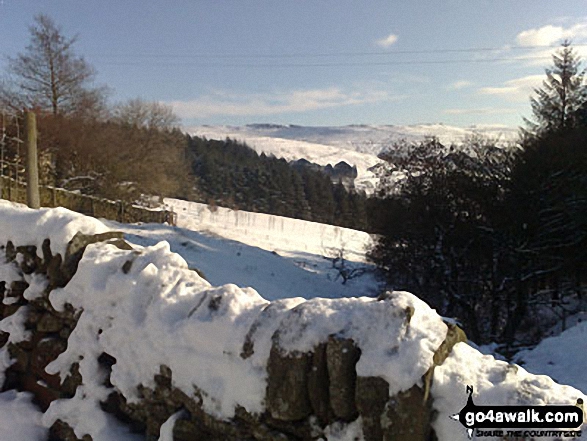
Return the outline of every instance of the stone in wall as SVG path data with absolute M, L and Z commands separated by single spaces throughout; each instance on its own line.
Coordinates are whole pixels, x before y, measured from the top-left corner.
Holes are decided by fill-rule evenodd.
M 355 401 L 356 375 L 355 366 L 360 357 L 360 350 L 351 339 L 342 339 L 331 336 L 328 341 L 326 349 L 327 362 L 329 381 L 329 394 L 331 407 L 335 416 L 340 420 L 349 422 L 354 420 L 358 417 L 358 413 Z
M 308 374 L 311 367 L 311 354 L 303 353 L 286 354 L 274 344 L 271 349 L 268 365 L 268 376 L 266 398 L 267 407 L 272 417 L 278 420 L 287 421 L 299 421 L 311 415 L 312 409 L 308 391 Z
M 167 366 L 160 366 L 160 372 L 155 377 L 153 390 L 137 384 L 141 399 L 130 404 L 112 385 L 107 377 L 104 384 L 112 390 L 101 407 L 149 441 L 158 439 L 160 426 L 172 415 L 182 412 L 174 427 L 174 440 L 255 440 L 260 441 L 319 440 L 326 425 L 337 422 L 348 423 L 361 416 L 365 441 L 404 440 L 424 441 L 430 437 L 431 401 L 428 393 L 432 370 L 422 378 L 423 388 L 416 386 L 393 397 L 389 397 L 389 384 L 379 377 L 357 377 L 356 365 L 361 355 L 360 349 L 352 340 L 333 335 L 307 353 L 287 353 L 279 345 L 279 339 L 274 335 L 268 363 L 268 377 L 265 401 L 266 412 L 252 415 L 243 408 L 237 408 L 235 417 L 228 421 L 216 419 L 202 409 L 202 392 L 195 386 L 191 393 L 177 389 L 173 383 L 173 374 Z M 37 257 L 35 247 L 16 247 L 10 243 L 5 248 L 6 256 L 26 274 L 38 273 L 47 275 L 49 285 L 43 295 L 29 302 L 23 297 L 28 285 L 23 281 L 15 281 L 8 287 L 0 284 L 0 297 L 11 297 L 10 304 L 0 306 L 1 317 L 5 317 L 24 307 L 27 312 L 26 326 L 32 333 L 32 338 L 24 342 L 8 344 L 8 349 L 15 362 L 7 371 L 5 387 L 32 391 L 42 409 L 46 409 L 53 400 L 71 398 L 83 380 L 76 362 L 65 379 L 47 374 L 44 367 L 67 348 L 67 339 L 75 327 L 81 311 L 76 311 L 68 304 L 62 312 L 55 311 L 48 300 L 49 292 L 56 287 L 65 286 L 74 274 L 88 244 L 102 241 L 114 244 L 123 249 L 133 249 L 122 238 L 120 233 L 92 236 L 76 235 L 69 245 L 65 256 L 52 254 L 49 239 L 42 244 L 42 258 Z M 434 364 L 441 364 L 455 343 L 466 338 L 458 328 L 450 325 L 447 338 L 434 356 Z M 58 420 L 51 429 L 52 441 L 80 441 L 66 423 Z M 241 356 L 244 360 L 254 352 L 255 323 L 247 335 Z M 116 363 L 116 358 L 103 352 L 98 361 L 108 373 Z M 0 333 L 0 347 L 5 346 L 8 339 L 7 333 Z M 272 314 L 273 308 L 269 305 L 260 317 Z M 92 441 L 87 435 L 80 440 Z M 15 259 L 20 252 L 23 258 Z

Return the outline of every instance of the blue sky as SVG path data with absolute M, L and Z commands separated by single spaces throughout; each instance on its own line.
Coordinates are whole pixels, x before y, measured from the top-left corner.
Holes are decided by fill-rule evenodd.
M 257 122 L 310 125 L 446 123 L 461 126 L 481 124 L 521 125 L 522 116 L 530 116 L 529 98 L 533 86 L 539 86 L 554 48 L 564 38 L 571 38 L 581 54 L 587 55 L 587 2 L 587 0 L 412 0 L 408 1 L 304 0 L 123 0 L 0 0 L 0 54 L 6 58 L 23 50 L 28 40 L 28 27 L 37 13 L 47 13 L 62 27 L 65 35 L 80 35 L 75 47 L 97 70 L 97 83 L 109 85 L 113 102 L 138 97 L 172 104 L 187 126 L 197 124 L 243 124 Z

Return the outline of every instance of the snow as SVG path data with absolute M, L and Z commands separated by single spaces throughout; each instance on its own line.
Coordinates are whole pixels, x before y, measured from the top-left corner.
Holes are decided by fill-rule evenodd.
M 290 125 L 260 124 L 252 124 L 244 126 L 194 126 L 187 129 L 191 135 L 222 140 L 229 138 L 244 142 L 259 153 L 269 154 L 291 161 L 303 158 L 320 165 L 334 165 L 341 161 L 357 167 L 358 175 L 355 181 L 356 188 L 370 193 L 376 188 L 378 179 L 370 168 L 383 162 L 378 158 L 379 154 L 392 148 L 401 141 L 418 142 L 433 136 L 438 138 L 440 142 L 446 145 L 453 143 L 460 144 L 466 139 L 475 135 L 485 136 L 504 145 L 518 138 L 518 129 L 503 126 L 479 125 L 465 128 L 436 124 L 425 124 L 405 126 L 383 125 L 354 125 L 335 127 L 314 127 Z
M 188 130 L 190 134 L 211 139 L 223 139 L 229 137 L 238 141 L 244 142 L 260 154 L 263 153 L 291 161 L 304 158 L 311 162 L 324 166 L 329 164 L 333 166 L 342 160 L 352 166 L 356 166 L 358 174 L 354 185 L 361 190 L 364 186 L 362 182 L 371 180 L 374 176 L 368 169 L 382 161 L 375 154 L 365 153 L 334 146 L 318 143 L 267 136 L 259 136 L 237 127 L 212 127 L 204 126 Z
M 0 331 L 9 333 L 9 335 L 7 343 L 16 343 L 29 340 L 32 332 L 25 330 L 25 324 L 28 313 L 28 306 L 18 308 L 18 309 L 15 313 L 1 320 L 0 321 Z
M 217 286 L 232 282 L 240 287 L 253 287 L 267 300 L 295 297 L 311 298 L 316 297 L 332 298 L 366 296 L 376 296 L 381 290 L 380 284 L 370 272 L 349 281 L 343 285 L 337 271 L 324 256 L 333 256 L 343 248 L 347 267 L 374 268 L 365 262 L 365 251 L 372 239 L 370 235 L 361 231 L 270 215 L 231 210 L 219 207 L 212 213 L 206 205 L 190 202 L 166 199 L 166 203 L 178 210 L 178 227 L 155 224 L 139 225 L 129 225 L 107 222 L 112 229 L 124 232 L 128 241 L 141 246 L 153 245 L 161 241 L 168 241 L 172 251 L 181 255 L 187 262 L 189 267 L 199 269 L 211 284 Z
M 158 441 L 173 441 L 173 430 L 175 422 L 181 417 L 184 412 L 183 410 L 174 414 L 161 426 L 160 431 L 160 435 Z
M 458 343 L 443 364 L 435 368 L 432 385 L 433 407 L 439 414 L 433 423 L 433 427 L 440 440 L 468 440 L 467 434 L 464 428 L 458 421 L 454 421 L 450 416 L 459 413 L 467 402 L 466 385 L 474 386 L 473 398 L 476 405 L 543 405 L 547 404 L 574 405 L 579 397 L 585 401 L 587 397 L 580 391 L 570 386 L 557 385 L 550 377 L 533 375 L 519 366 L 500 361 L 489 355 L 484 355 L 464 343 Z M 488 437 L 483 439 L 498 441 L 499 438 Z M 555 439 L 546 437 L 541 439 Z
M 96 360 L 104 351 L 116 358 L 109 381 L 131 401 L 138 399 L 136 385 L 152 386 L 162 364 L 171 368 L 173 385 L 191 394 L 195 384 L 202 392 L 204 410 L 220 418 L 231 418 L 238 404 L 253 413 L 263 411 L 266 386 L 266 368 L 275 331 L 280 328 L 277 342 L 286 352 L 307 351 L 332 335 L 353 339 L 363 351 L 356 367 L 358 375 L 384 377 L 393 395 L 418 383 L 431 366 L 433 355 L 446 336 L 447 326 L 437 313 L 411 293 L 393 292 L 385 302 L 362 295 L 375 286 L 370 278 L 351 280 L 347 286 L 328 278 L 328 262 L 316 254 L 329 247 L 343 246 L 355 257 L 370 237 L 364 233 L 284 219 L 269 219 L 252 213 L 220 211 L 217 217 L 205 213 L 206 206 L 188 207 L 179 219 L 198 231 L 163 225 L 123 225 L 91 219 L 62 209 L 33 211 L 14 204 L 0 203 L 0 242 L 12 238 L 17 245 L 40 245 L 47 235 L 60 251 L 80 227 L 85 233 L 122 229 L 135 250 L 121 250 L 112 245 L 100 243 L 88 246 L 77 271 L 66 287 L 53 290 L 48 300 L 60 311 L 67 302 L 83 312 L 69 339 L 66 351 L 47 367 L 47 373 L 68 373 L 73 362 L 78 362 L 84 381 L 72 399 L 54 401 L 44 415 L 35 409 L 26 393 L 7 392 L 0 395 L 0 439 L 21 440 L 46 439 L 46 429 L 58 419 L 68 422 L 79 437 L 87 433 L 96 441 L 132 441 L 140 439 L 98 406 L 110 391 L 104 386 L 105 372 Z M 474 385 L 476 404 L 573 404 L 585 394 L 571 386 L 560 386 L 548 377 L 532 375 L 523 368 L 489 357 L 460 342 L 443 364 L 435 369 L 431 390 L 434 408 L 439 413 L 433 424 L 441 441 L 466 439 L 466 430 L 448 416 L 460 411 L 466 402 L 465 385 Z M 584 322 L 521 357 L 529 369 L 539 372 L 551 360 L 554 378 L 584 389 L 583 357 L 586 328 Z M 31 335 L 24 329 L 25 307 L 0 322 L 0 330 L 10 333 L 10 342 L 25 340 Z M 334 424 L 325 430 L 326 441 L 362 440 L 361 421 L 346 425 Z M 35 298 L 46 286 L 38 276 L 30 275 L 25 298 Z M 0 275 L 12 281 L 23 277 L 14 263 L 0 262 Z M 6 347 L 0 350 L 0 382 L 10 361 Z M 160 441 L 170 440 L 174 416 L 161 428 Z M 247 335 L 255 350 L 246 360 L 240 356 Z M 302 237 L 308 242 L 303 252 L 295 252 Z M 575 362 L 576 370 L 562 367 L 564 360 Z M 192 268 L 202 269 L 209 281 L 199 276 Z M 267 250 L 252 246 L 257 242 Z M 23 224 L 27 234 L 18 231 Z M 215 236 L 227 234 L 231 239 Z
M 0 440 L 5 441 L 45 441 L 48 436 L 48 429 L 44 427 L 41 420 L 42 414 L 35 405 L 31 403 L 32 395 L 33 394 L 11 390 L 0 394 Z
M 562 384 L 572 385 L 587 394 L 587 375 L 585 371 L 587 364 L 587 322 L 582 322 L 556 336 L 545 339 L 532 350 L 526 350 L 516 354 L 516 362 L 523 365 L 525 369 L 533 373 L 547 375 Z
M 65 288 L 52 291 L 49 301 L 59 311 L 66 302 L 83 311 L 78 323 L 69 339 L 68 349 L 46 368 L 48 372 L 66 374 L 72 363 L 80 360 L 80 372 L 84 378 L 99 378 L 95 383 L 86 385 L 85 396 L 97 401 L 105 398 L 106 390 L 100 385 L 97 358 L 103 351 L 116 358 L 110 381 L 129 399 L 137 399 L 136 385 L 154 386 L 153 378 L 164 363 L 172 369 L 174 385 L 185 391 L 191 391 L 194 384 L 202 390 L 204 410 L 225 419 L 232 417 L 236 406 L 240 405 L 254 413 L 263 411 L 266 369 L 273 334 L 278 327 L 285 330 L 280 335 L 280 346 L 288 352 L 308 351 L 332 334 L 352 338 L 364 351 L 357 367 L 359 375 L 381 375 L 389 382 L 391 394 L 415 384 L 431 365 L 433 353 L 443 342 L 447 329 L 439 316 L 420 300 L 408 293 L 394 293 L 390 301 L 379 302 L 371 298 L 345 299 L 285 299 L 273 306 L 273 314 L 264 314 L 261 328 L 254 335 L 254 354 L 245 360 L 240 357 L 247 333 L 269 304 L 255 290 L 230 284 L 215 288 L 188 268 L 185 260 L 171 252 L 166 241 L 141 249 L 139 254 L 120 250 L 110 245 L 92 245 L 88 247 L 74 277 Z M 50 420 L 70 418 L 66 408 L 60 412 L 58 403 L 49 410 Z M 410 307 L 416 311 L 408 324 L 404 311 Z M 133 264 L 127 274 L 121 268 L 130 258 Z M 79 411 L 73 425 L 85 420 Z M 381 336 L 385 336 L 386 344 L 381 344 Z
M 310 126 L 259 124 L 252 124 L 244 126 L 194 126 L 187 129 L 191 134 L 212 139 L 224 139 L 228 137 L 245 141 L 252 147 L 261 150 L 261 147 L 255 147 L 257 138 L 270 138 L 264 141 L 269 144 L 270 140 L 277 140 L 281 148 L 295 159 L 303 157 L 311 161 L 311 158 L 297 155 L 307 153 L 296 148 L 303 145 L 295 142 L 302 142 L 370 154 L 376 156 L 399 141 L 418 142 L 430 137 L 437 137 L 442 144 L 461 143 L 466 139 L 478 135 L 505 142 L 517 140 L 518 134 L 517 128 L 498 125 L 476 125 L 464 128 L 442 124 L 395 125 L 358 125 L 336 126 Z M 324 156 L 319 148 L 308 153 L 319 158 Z M 288 148 L 287 141 L 294 141 Z M 272 148 L 270 144 L 262 148 Z
M 362 418 L 360 417 L 354 421 L 348 424 L 335 423 L 325 428 L 324 433 L 327 441 L 364 441 L 362 430 Z
M 346 228 L 279 216 L 218 207 L 211 208 L 205 204 L 169 198 L 164 198 L 164 204 L 177 213 L 177 225 L 184 228 L 202 232 L 209 232 L 219 236 L 280 253 L 297 253 L 304 252 L 320 255 L 324 255 L 337 250 L 344 250 L 346 259 L 359 262 L 365 262 L 365 253 L 371 247 L 373 239 L 367 232 Z
M 320 342 L 326 341 L 331 334 L 354 340 L 361 349 L 361 356 L 356 366 L 357 375 L 366 377 L 378 376 L 388 381 L 390 396 L 406 390 L 418 382 L 431 366 L 434 353 L 446 337 L 447 327 L 440 316 L 426 304 L 413 295 L 403 292 L 393 292 L 388 300 L 383 302 L 368 298 L 328 300 L 322 299 L 313 299 L 297 306 L 297 314 L 289 314 L 284 318 L 278 342 L 282 348 L 290 352 L 309 352 Z
M 36 210 L 30 209 L 23 205 L 0 200 L 0 217 L 3 221 L 0 230 L 0 244 L 4 245 L 9 241 L 16 245 L 32 245 L 37 247 L 37 256 L 42 257 L 41 245 L 46 238 L 51 238 L 51 249 L 54 254 L 60 254 L 64 256 L 68 242 L 79 232 L 90 235 L 106 232 L 108 228 L 101 222 L 93 218 L 82 215 L 61 207 L 53 209 L 43 208 Z M 9 220 L 16 217 L 17 221 Z
M 0 280 L 5 281 L 6 288 L 10 286 L 13 281 L 18 281 L 22 278 L 19 270 L 16 265 L 12 264 L 6 262 L 5 255 L 3 252 L 0 252 Z
M 94 378 L 97 374 L 97 358 L 103 351 L 117 358 L 110 381 L 130 399 L 137 398 L 136 385 L 153 386 L 153 376 L 158 373 L 160 365 L 167 364 L 172 370 L 175 385 L 190 393 L 193 384 L 200 386 L 205 393 L 204 406 L 210 413 L 231 417 L 236 403 L 242 403 L 245 407 L 255 411 L 261 409 L 260 398 L 264 393 L 261 367 L 254 364 L 255 359 L 245 362 L 239 357 L 243 343 L 235 336 L 244 336 L 256 315 L 267 302 L 251 289 L 240 289 L 234 285 L 215 288 L 188 268 L 182 258 L 170 252 L 168 244 L 162 243 L 143 249 L 138 255 L 109 246 L 89 246 L 75 276 L 64 289 L 53 291 L 49 299 L 58 310 L 67 302 L 84 311 L 69 340 L 68 349 L 46 368 L 51 373 L 68 371 L 71 364 L 81 358 L 80 371 L 84 378 Z M 88 392 L 95 401 L 102 399 L 104 392 L 98 380 Z M 133 262 L 130 272 L 126 274 L 120 269 L 129 258 Z M 221 305 L 217 311 L 206 307 L 216 297 Z M 68 411 L 54 411 L 52 418 L 68 418 Z

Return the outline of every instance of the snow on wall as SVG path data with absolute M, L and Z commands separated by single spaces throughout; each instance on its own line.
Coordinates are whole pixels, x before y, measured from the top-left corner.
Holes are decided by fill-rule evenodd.
M 547 376 L 530 374 L 520 366 L 496 360 L 492 356 L 483 354 L 464 343 L 458 343 L 454 347 L 452 353 L 443 364 L 435 369 L 432 390 L 434 408 L 439 412 L 433 426 L 440 440 L 463 439 L 464 428 L 450 418 L 451 412 L 456 413 L 464 406 L 466 397 L 464 384 L 473 386 L 475 393 L 474 397 L 476 405 L 570 405 L 574 405 L 579 397 L 586 401 L 582 392 L 570 386 L 559 385 Z M 483 437 L 484 440 L 499 440 L 499 437 Z M 552 439 L 549 437 L 542 437 L 539 439 Z
M 211 209 L 209 205 L 169 198 L 165 198 L 164 203 L 178 214 L 177 226 L 200 231 L 208 231 L 230 239 L 235 240 L 271 251 L 284 251 L 307 252 L 319 255 L 326 254 L 335 250 L 345 250 L 345 259 L 360 262 L 365 261 L 365 251 L 370 247 L 372 240 L 368 233 L 352 229 L 285 217 L 230 209 L 222 207 L 215 207 Z
M 20 204 L 16 204 L 0 199 L 0 244 L 4 245 L 9 241 L 20 245 L 24 244 L 36 246 L 38 256 L 42 257 L 41 245 L 46 238 L 51 238 L 51 248 L 54 253 L 58 253 L 64 256 L 67 244 L 77 232 L 88 234 L 98 234 L 108 231 L 107 227 L 96 219 L 82 215 L 61 207 L 53 209 L 44 208 L 37 210 L 31 210 Z
M 112 417 L 101 410 L 99 403 L 107 398 L 110 391 L 104 384 L 104 372 L 97 359 L 104 352 L 115 358 L 109 381 L 130 402 L 138 401 L 137 386 L 154 387 L 161 365 L 167 365 L 173 374 L 173 385 L 191 396 L 195 385 L 202 393 L 202 408 L 209 414 L 221 419 L 233 417 L 237 405 L 252 413 L 264 412 L 269 359 L 274 344 L 289 354 L 308 352 L 332 336 L 353 340 L 362 351 L 355 372 L 362 377 L 380 377 L 387 381 L 390 397 L 421 383 L 422 376 L 433 366 L 433 357 L 447 335 L 447 327 L 435 311 L 412 294 L 394 291 L 383 302 L 372 298 L 306 300 L 294 298 L 268 302 L 252 289 L 228 285 L 214 287 L 188 268 L 184 259 L 171 252 L 166 241 L 156 245 L 126 250 L 104 242 L 88 246 L 73 278 L 62 288 L 55 288 L 49 294 L 49 300 L 55 311 L 62 311 L 67 303 L 83 312 L 67 341 L 67 349 L 45 368 L 47 372 L 65 377 L 75 362 L 83 379 L 73 398 L 53 401 L 41 421 L 47 428 L 59 419 L 70 424 L 78 436 L 89 433 L 94 441 L 132 439 Z M 574 388 L 558 385 L 548 378 L 528 374 L 522 369 L 486 356 L 464 344 L 457 344 L 448 359 L 434 371 L 432 394 L 438 417 L 434 425 L 440 440 L 465 440 L 468 436 L 461 425 L 447 418 L 465 406 L 464 385 L 473 384 L 482 401 L 493 404 L 572 404 L 584 395 Z M 1 238 L 19 238 L 21 246 L 39 244 L 48 236 L 59 250 L 76 228 L 101 232 L 105 229 L 98 221 L 61 210 L 32 210 L 3 203 L 0 219 L 0 231 L 13 231 Z M 15 318 L 10 316 L 0 321 L 0 329 L 8 331 L 12 342 L 28 338 L 21 315 L 26 313 L 26 305 Z M 5 368 L 7 347 L 0 349 L 0 372 Z M 339 439 L 340 430 L 324 430 L 326 438 Z M 247 358 L 243 356 L 245 343 L 254 348 Z M 353 434 L 359 431 L 356 421 L 347 432 Z M 0 268 L 16 264 L 0 259 Z M 0 272 L 14 279 L 14 272 L 4 269 Z M 18 224 L 27 227 L 26 233 L 18 230 Z

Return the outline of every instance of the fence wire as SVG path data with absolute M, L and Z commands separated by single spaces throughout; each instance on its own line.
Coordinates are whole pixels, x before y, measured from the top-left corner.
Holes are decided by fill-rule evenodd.
M 26 170 L 24 166 L 23 149 L 24 140 L 23 117 L 21 114 L 13 113 L 4 110 L 0 112 L 0 197 L 11 199 L 21 192 L 25 192 L 26 174 Z

